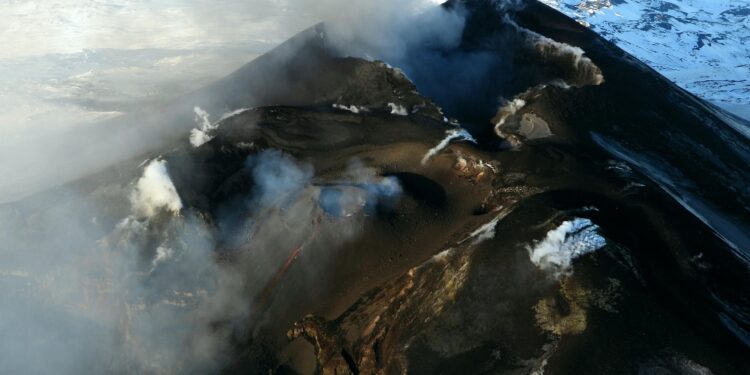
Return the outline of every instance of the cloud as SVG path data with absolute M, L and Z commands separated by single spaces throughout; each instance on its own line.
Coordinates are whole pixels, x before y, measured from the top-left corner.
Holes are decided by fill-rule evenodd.
M 5 42 L 0 59 L 55 53 L 72 53 L 88 49 L 110 48 L 117 49 L 191 49 L 203 47 L 242 44 L 252 41 L 276 44 L 323 20 L 336 21 L 336 34 L 344 40 L 361 39 L 380 49 L 398 47 L 404 37 L 415 33 L 399 34 L 408 31 L 406 27 L 414 14 L 436 8 L 438 2 L 433 0 L 378 1 L 368 0 L 349 2 L 338 0 L 323 0 L 312 2 L 305 0 L 226 0 L 210 1 L 204 0 L 129 2 L 109 0 L 54 0 L 48 1 L 33 0 L 20 2 L 0 2 L 0 14 L 5 15 L 6 22 L 0 25 L 0 38 Z M 377 28 L 384 25 L 401 25 L 397 30 L 387 31 L 387 35 L 380 35 L 385 30 Z M 445 37 L 445 33 L 433 32 L 432 37 L 439 39 Z M 442 28 L 449 28 L 450 24 L 442 24 Z M 419 29 L 429 25 L 414 25 Z
M 45 1 L 34 0 L 19 2 L 13 1 L 0 3 L 0 12 L 7 19 L 0 27 L 0 36 L 5 42 L 0 58 L 16 57 L 54 53 L 72 53 L 87 49 L 109 48 L 122 49 L 143 49 L 147 48 L 186 49 L 200 47 L 242 43 L 251 40 L 277 43 L 311 25 L 291 23 L 294 17 L 286 1 L 262 0 L 228 0 L 212 1 L 200 0 L 170 1 L 166 0 L 127 2 L 108 0 L 57 0 Z

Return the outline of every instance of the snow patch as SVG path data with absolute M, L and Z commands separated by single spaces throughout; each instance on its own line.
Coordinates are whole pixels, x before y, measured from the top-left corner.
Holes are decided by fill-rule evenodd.
M 557 9 L 595 31 L 621 48 L 687 90 L 710 101 L 745 105 L 750 104 L 747 87 L 749 83 L 750 67 L 747 62 L 750 51 L 750 43 L 746 42 L 750 15 L 747 1 L 717 0 L 633 0 L 623 1 L 601 0 L 541 0 L 546 4 Z
M 405 116 L 409 115 L 407 110 L 404 106 L 398 105 L 394 103 L 388 103 L 388 107 L 389 107 L 391 111 L 390 113 L 396 115 Z
M 362 112 L 367 112 L 367 109 L 363 107 L 358 107 L 354 105 L 350 105 L 348 106 L 340 104 L 333 104 L 333 108 L 337 109 L 351 112 L 355 114 L 358 114 Z

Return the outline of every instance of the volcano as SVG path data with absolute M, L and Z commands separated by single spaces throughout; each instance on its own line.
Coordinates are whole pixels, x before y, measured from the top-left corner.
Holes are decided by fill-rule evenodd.
M 14 336 L 15 346 L 30 352 L 67 352 L 65 346 L 77 347 L 74 363 L 60 359 L 63 369 L 145 373 L 372 374 L 422 373 L 597 374 L 740 374 L 750 372 L 750 145 L 748 125 L 689 94 L 587 28 L 537 1 L 514 3 L 456 0 L 441 6 L 465 22 L 459 41 L 449 46 L 420 41 L 395 62 L 353 57 L 333 41 L 325 23 L 315 26 L 221 80 L 162 109 L 159 116 L 190 113 L 197 100 L 208 113 L 232 112 L 217 122 L 206 121 L 195 138 L 184 132 L 148 153 L 73 182 L 0 207 L 3 238 L 19 238 L 3 255 L 7 266 L 25 270 L 24 283 L 12 282 L 19 273 L 0 273 L 11 303 L 49 311 L 34 321 L 36 328 L 69 344 Z M 57 299 L 45 289 L 68 280 L 86 297 Z M 0 369 L 23 372 L 30 364 L 4 357 Z M 30 264 L 28 253 L 44 254 L 46 262 Z M 51 224 L 64 221 L 84 236 Z M 10 315 L 8 324 L 23 320 L 23 314 Z

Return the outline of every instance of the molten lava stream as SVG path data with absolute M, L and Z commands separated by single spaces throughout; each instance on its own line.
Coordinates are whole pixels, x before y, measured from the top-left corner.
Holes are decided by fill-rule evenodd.
M 305 247 L 309 245 L 317 236 L 322 218 L 318 216 L 313 219 L 313 230 L 305 241 L 299 246 L 294 249 L 279 269 L 275 276 L 270 281 L 258 296 L 256 300 L 256 306 L 260 306 L 262 311 L 269 305 L 273 296 L 273 293 L 277 286 L 294 262 L 302 253 Z

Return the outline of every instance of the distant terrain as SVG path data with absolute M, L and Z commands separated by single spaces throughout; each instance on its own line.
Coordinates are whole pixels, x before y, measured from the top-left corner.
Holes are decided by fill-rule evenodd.
M 541 0 L 545 4 L 561 11 L 643 61 L 683 88 L 726 109 L 750 119 L 750 1 L 744 0 Z

